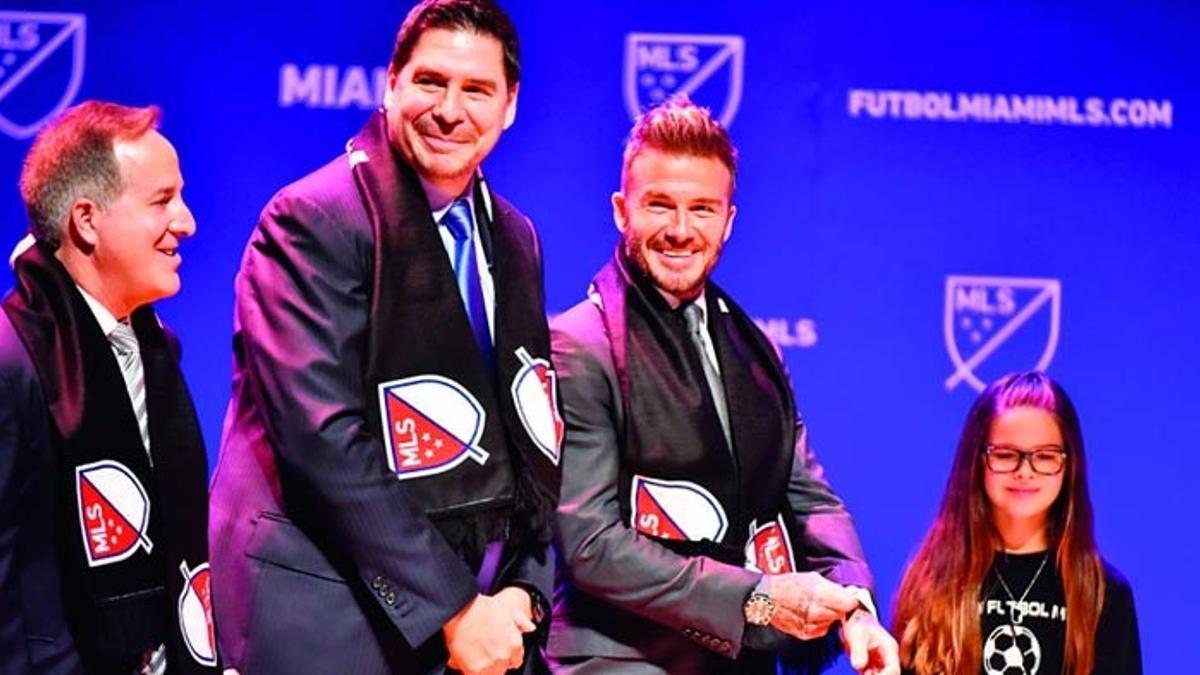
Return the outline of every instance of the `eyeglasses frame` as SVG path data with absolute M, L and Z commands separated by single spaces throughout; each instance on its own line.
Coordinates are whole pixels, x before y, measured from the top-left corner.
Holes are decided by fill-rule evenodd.
M 1027 462 L 1034 473 L 1043 476 L 1054 476 L 1064 472 L 1069 455 L 1065 448 L 1060 447 L 1056 450 L 1048 450 L 1058 446 L 1040 446 L 1029 450 L 1007 445 L 994 445 L 989 443 L 985 445 L 982 453 L 985 466 L 989 471 L 999 474 L 1006 474 L 1018 472 L 1023 464 Z M 990 463 L 991 452 L 997 448 L 1017 452 L 1019 456 L 1018 462 L 1011 470 L 1003 471 L 994 469 Z M 1039 470 L 1034 465 L 1033 457 L 1036 453 L 1048 451 L 1055 452 L 1061 456 L 1063 461 L 1058 470 L 1051 473 L 1047 473 Z

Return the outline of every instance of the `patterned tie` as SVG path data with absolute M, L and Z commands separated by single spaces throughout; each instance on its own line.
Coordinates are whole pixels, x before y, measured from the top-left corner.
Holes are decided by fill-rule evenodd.
M 144 448 L 149 456 L 149 437 L 144 374 L 137 339 L 131 326 L 125 322 L 119 322 L 108 335 L 108 339 L 117 352 L 118 361 L 138 424 Z
M 469 203 L 464 199 L 457 199 L 442 219 L 442 224 L 448 228 L 455 240 L 454 266 L 459 290 L 476 340 L 489 370 L 493 368 L 493 344 L 486 311 L 475 253 L 474 236 L 475 230 Z
M 708 355 L 706 330 L 703 321 L 701 307 L 693 302 L 686 307 L 684 313 L 691 339 L 698 352 L 710 392 L 712 396 L 723 432 L 729 448 L 733 450 L 727 405 L 721 377 Z

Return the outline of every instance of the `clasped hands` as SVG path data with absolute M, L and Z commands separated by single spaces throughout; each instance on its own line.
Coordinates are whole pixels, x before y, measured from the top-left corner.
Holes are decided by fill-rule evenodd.
M 764 576 L 768 593 L 776 606 L 770 625 L 782 632 L 802 640 L 809 640 L 823 637 L 836 622 L 841 622 L 840 636 L 852 666 L 863 675 L 899 675 L 898 648 L 894 639 L 879 623 L 877 618 L 863 607 L 854 591 L 812 572 Z
M 524 659 L 523 634 L 534 631 L 536 626 L 532 619 L 531 599 L 527 591 L 518 587 L 506 587 L 492 596 L 479 594 L 444 625 L 443 632 L 449 656 L 447 665 L 466 675 L 501 675 L 511 669 L 520 668 Z

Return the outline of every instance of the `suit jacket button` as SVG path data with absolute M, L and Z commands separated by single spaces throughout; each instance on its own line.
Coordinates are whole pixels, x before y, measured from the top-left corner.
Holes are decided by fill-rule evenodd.
M 383 578 L 380 576 L 376 576 L 372 581 L 371 585 L 373 589 L 378 590 L 383 586 Z
M 386 603 L 390 606 L 394 605 L 396 600 L 395 593 L 389 590 L 384 598 Z

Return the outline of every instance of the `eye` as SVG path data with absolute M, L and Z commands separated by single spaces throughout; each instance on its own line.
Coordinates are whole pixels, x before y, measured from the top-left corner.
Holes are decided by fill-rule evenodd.
M 417 74 L 413 79 L 413 83 L 419 87 L 426 90 L 434 90 L 442 87 L 444 82 L 440 79 L 430 74 Z
M 994 459 L 1002 461 L 1008 461 L 1015 460 L 1019 455 L 1018 451 L 1006 448 L 993 448 L 990 453 Z

